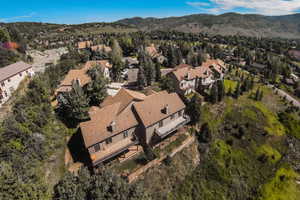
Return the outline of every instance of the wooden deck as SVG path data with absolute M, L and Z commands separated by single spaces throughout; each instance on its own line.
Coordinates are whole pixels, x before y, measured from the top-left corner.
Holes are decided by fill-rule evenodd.
M 123 152 L 129 148 L 131 146 L 135 145 L 135 141 L 132 141 L 131 138 L 127 138 L 125 139 L 120 141 L 105 147 L 105 149 L 92 154 L 91 153 L 91 158 L 93 158 L 93 165 L 96 165 L 106 160 Z

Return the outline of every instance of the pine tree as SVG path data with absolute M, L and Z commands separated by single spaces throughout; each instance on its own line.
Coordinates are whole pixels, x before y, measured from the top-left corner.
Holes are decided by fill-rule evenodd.
M 121 75 L 121 71 L 122 71 L 124 67 L 124 62 L 123 64 L 122 59 L 123 55 L 122 50 L 117 40 L 115 38 L 112 42 L 112 50 L 110 54 L 111 59 L 112 63 L 113 80 L 117 81 L 119 80 Z
M 145 85 L 146 87 L 146 79 L 143 67 L 141 65 L 138 72 L 138 78 L 137 82 L 139 89 L 142 89 L 140 90 L 144 89 Z
M 234 95 L 235 98 L 238 98 L 240 96 L 241 92 L 241 90 L 240 86 L 241 88 L 240 83 L 239 81 L 238 83 L 235 90 Z
M 155 65 L 155 69 L 156 75 L 155 77 L 157 82 L 161 80 L 161 67 L 160 63 L 156 63 Z
M 227 93 L 228 96 L 232 96 L 233 95 L 232 92 L 232 87 L 230 87 Z
M 73 81 L 72 86 L 72 88 L 71 92 L 65 93 L 62 94 L 62 99 L 60 103 L 59 109 L 62 114 L 67 118 L 76 121 L 81 121 L 85 120 L 89 118 L 88 114 L 89 106 L 86 95 L 85 95 L 83 90 L 77 81 Z
M 92 75 L 93 77 L 91 82 L 87 85 L 85 89 L 87 97 L 91 106 L 99 106 L 100 104 L 104 99 L 107 95 L 107 88 L 106 86 L 108 82 L 105 78 L 101 72 L 99 73 L 94 72 L 97 74 Z
M 218 102 L 218 87 L 216 83 L 214 84 L 213 85 L 210 92 L 210 98 L 212 104 L 213 102 L 213 104 Z
M 258 101 L 260 97 L 260 88 L 257 88 L 255 95 L 255 100 Z
M 191 101 L 187 104 L 187 110 L 186 110 L 188 114 L 191 118 L 191 123 L 195 124 L 199 122 L 201 113 L 201 105 L 202 101 L 198 94 L 196 94 L 192 97 Z
M 10 40 L 10 36 L 8 32 L 4 29 L 0 28 L 0 42 L 4 42 L 2 43 L 7 42 L 11 41 Z
M 218 101 L 222 101 L 225 96 L 225 89 L 224 82 L 220 80 L 218 82 L 217 80 L 218 94 Z
M 156 75 L 155 71 L 155 67 L 151 59 L 147 59 L 147 62 L 145 64 L 145 69 L 146 81 L 148 86 L 152 85 L 153 81 L 155 81 L 155 75 Z
M 249 87 L 251 91 L 254 87 L 254 77 L 252 77 L 250 81 L 250 84 Z
M 175 88 L 174 84 L 173 79 L 170 78 L 166 76 L 167 77 L 164 77 L 161 79 L 160 86 L 161 89 L 166 90 L 169 92 L 174 92 L 176 91 Z
M 263 98 L 264 94 L 263 95 L 263 90 L 261 90 L 259 96 L 259 100 L 260 102 Z

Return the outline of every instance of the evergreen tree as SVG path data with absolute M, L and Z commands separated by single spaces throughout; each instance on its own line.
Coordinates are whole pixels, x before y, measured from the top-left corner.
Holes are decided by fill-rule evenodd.
M 0 42 L 4 42 L 2 43 L 7 42 L 11 41 L 10 40 L 10 36 L 8 32 L 4 29 L 0 28 Z
M 191 118 L 191 123 L 193 124 L 197 124 L 199 122 L 201 113 L 201 105 L 202 101 L 198 94 L 194 94 L 194 95 L 191 100 L 187 105 L 187 110 L 186 110 L 188 114 Z
M 220 80 L 217 81 L 218 93 L 218 101 L 222 101 L 225 96 L 225 89 L 224 82 Z
M 174 80 L 168 77 L 163 77 L 161 80 L 160 84 L 160 88 L 164 90 L 167 90 L 169 92 L 173 92 L 177 91 L 175 89 L 175 83 L 172 81 Z
M 259 99 L 260 102 L 263 98 L 264 94 L 263 95 L 263 90 L 260 90 Z
M 73 81 L 72 85 L 72 89 L 71 92 L 63 93 L 60 97 L 59 106 L 59 110 L 62 115 L 69 119 L 76 121 L 81 121 L 85 120 L 89 118 L 88 114 L 89 106 L 86 95 L 85 95 L 83 90 L 77 81 Z
M 112 49 L 110 57 L 111 57 L 112 65 L 113 78 L 115 81 L 119 81 L 120 80 L 121 72 L 122 71 L 124 67 L 124 62 L 123 64 L 122 59 L 123 55 L 122 50 L 117 40 L 115 38 L 112 42 Z
M 160 63 L 156 63 L 155 65 L 155 69 L 156 75 L 155 77 L 157 82 L 161 80 L 161 67 Z
M 212 104 L 213 102 L 213 104 L 218 102 L 218 95 L 219 97 L 218 92 L 218 87 L 216 83 L 214 83 L 211 89 L 210 94 L 210 99 Z
M 176 66 L 178 62 L 177 58 L 175 54 L 175 50 L 173 46 L 174 45 L 169 45 L 168 48 L 168 52 L 167 56 L 168 60 L 168 63 L 170 67 L 174 67 Z
M 254 77 L 252 77 L 250 81 L 249 89 L 252 90 L 254 87 Z
M 206 123 L 202 125 L 200 132 L 198 135 L 198 138 L 199 142 L 203 143 L 207 143 L 211 141 L 212 137 L 211 131 L 208 123 Z
M 108 82 L 103 75 L 103 73 L 101 72 L 94 71 L 94 74 L 91 75 L 92 79 L 92 81 L 86 86 L 85 91 L 90 105 L 93 106 L 99 106 L 100 104 L 104 99 L 107 95 L 107 88 L 106 86 Z
M 258 101 L 259 101 L 260 97 L 260 88 L 257 88 L 255 95 L 255 100 Z
M 128 200 L 137 200 L 141 199 L 146 200 L 150 200 L 148 193 L 138 184 L 129 184 L 125 182 L 122 178 L 116 175 L 110 171 L 101 169 L 99 173 L 92 175 L 91 176 L 89 172 L 85 167 L 79 170 L 78 176 L 75 175 L 69 172 L 63 177 L 55 187 L 54 194 L 54 199 L 65 200 Z
M 137 77 L 138 78 L 137 82 L 139 89 L 142 89 L 140 90 L 144 89 L 145 85 L 146 87 L 146 79 L 143 67 L 141 66 L 140 66 Z
M 240 89 L 241 85 L 240 87 L 240 82 L 238 82 L 234 93 L 234 97 L 237 98 L 240 96 L 241 92 L 241 87 Z
M 152 85 L 153 81 L 155 81 L 155 77 L 156 73 L 155 71 L 155 67 L 151 59 L 147 59 L 146 63 L 145 64 L 145 72 L 147 85 L 150 86 Z

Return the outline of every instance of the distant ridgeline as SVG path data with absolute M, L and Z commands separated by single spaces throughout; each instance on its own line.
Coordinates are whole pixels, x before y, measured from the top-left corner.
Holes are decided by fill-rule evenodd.
M 134 18 L 119 20 L 118 23 L 132 26 L 144 31 L 163 30 L 173 30 L 185 32 L 200 33 L 206 33 L 216 35 L 236 35 L 260 37 L 267 37 L 296 38 L 300 38 L 300 31 L 299 27 L 300 23 L 300 14 L 281 16 L 268 16 L 248 14 L 244 15 L 235 13 L 227 13 L 220 15 L 198 14 L 179 17 L 160 18 L 162 19 L 154 18 Z

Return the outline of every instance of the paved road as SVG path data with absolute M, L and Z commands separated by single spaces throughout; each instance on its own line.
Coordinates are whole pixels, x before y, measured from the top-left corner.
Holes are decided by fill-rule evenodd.
M 299 108 L 300 108 L 300 102 L 296 99 L 284 91 L 275 87 L 272 85 L 268 85 L 268 86 L 273 88 L 273 90 L 278 92 L 278 96 L 279 95 L 283 97 L 286 97 L 286 100 L 289 102 L 293 102 L 293 105 Z

